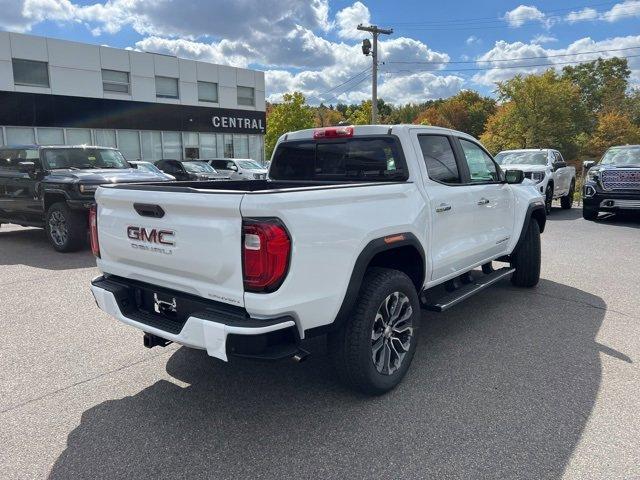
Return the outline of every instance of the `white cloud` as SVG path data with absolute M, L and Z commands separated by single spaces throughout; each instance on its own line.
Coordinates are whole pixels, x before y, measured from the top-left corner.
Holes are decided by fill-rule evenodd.
M 519 27 L 527 23 L 534 22 L 536 21 L 541 23 L 546 26 L 551 26 L 551 20 L 535 6 L 520 5 L 509 12 L 505 13 L 504 18 L 510 27 Z
M 379 89 L 380 96 L 393 103 L 418 103 L 430 99 L 445 98 L 451 96 L 460 91 L 464 83 L 464 79 L 458 76 L 450 75 L 445 76 L 437 75 L 427 72 L 417 72 L 406 76 L 389 75 Z
M 351 5 L 337 12 L 335 18 L 335 22 L 338 29 L 337 33 L 341 38 L 350 39 L 360 39 L 368 35 L 364 32 L 356 30 L 359 24 L 370 24 L 370 11 L 364 4 L 359 1 L 357 1 Z
M 558 39 L 552 35 L 542 34 L 537 34 L 531 41 L 531 43 L 540 44 L 556 42 L 558 41 Z
M 624 51 L 613 51 L 594 54 L 585 54 L 580 52 L 615 50 L 636 46 L 640 49 L 640 35 L 636 36 L 617 37 L 599 41 L 595 41 L 588 37 L 580 39 L 561 49 L 548 49 L 532 43 L 497 41 L 493 48 L 476 59 L 479 60 L 478 67 L 491 69 L 475 74 L 472 79 L 477 84 L 491 86 L 496 82 L 506 80 L 518 74 L 540 73 L 555 66 L 559 71 L 568 62 L 584 62 L 594 60 L 598 58 L 611 58 L 617 56 L 624 55 Z M 628 62 L 631 72 L 631 84 L 640 84 L 640 58 L 629 58 Z
M 597 10 L 589 7 L 586 7 L 581 10 L 577 11 L 573 11 L 566 15 L 565 19 L 568 23 L 572 24 L 577 22 L 584 21 L 596 20 L 599 16 Z
M 472 35 L 468 37 L 465 42 L 467 45 L 471 45 L 478 44 L 482 43 L 482 40 L 476 36 L 474 35 Z
M 640 0 L 627 0 L 614 6 L 609 10 L 601 15 L 602 19 L 609 22 L 615 22 L 623 19 L 640 18 Z

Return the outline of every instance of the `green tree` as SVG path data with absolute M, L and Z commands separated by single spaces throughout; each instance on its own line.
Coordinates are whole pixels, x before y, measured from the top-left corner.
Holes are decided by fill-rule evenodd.
M 487 124 L 487 133 L 481 137 L 496 139 L 495 145 L 502 144 L 520 148 L 559 148 L 568 159 L 576 155 L 575 137 L 580 132 L 579 125 L 584 123 L 580 116 L 580 111 L 574 107 L 580 102 L 579 88 L 566 78 L 561 78 L 551 69 L 540 75 L 517 76 L 507 81 L 497 83 L 499 101 L 512 104 L 506 109 L 501 109 L 498 119 L 490 118 Z
M 267 126 L 265 138 L 265 146 L 266 158 L 270 158 L 279 137 L 285 133 L 291 131 L 305 129 L 313 127 L 315 118 L 314 111 L 306 104 L 306 100 L 303 94 L 299 92 L 288 93 L 283 95 L 283 102 L 278 104 L 274 104 L 270 106 L 267 117 Z
M 562 78 L 569 80 L 580 89 L 581 104 L 589 115 L 590 121 L 586 128 L 595 128 L 596 120 L 595 114 L 604 111 L 618 111 L 625 102 L 626 92 L 628 85 L 628 81 L 630 74 L 627 59 L 619 58 L 612 58 L 608 59 L 598 59 L 594 61 L 580 64 L 575 66 L 567 66 L 563 68 Z
M 603 112 L 598 117 L 598 121 L 596 129 L 590 137 L 587 145 L 588 149 L 586 153 L 590 156 L 599 157 L 611 146 L 629 144 L 635 144 L 640 143 L 640 128 L 633 124 L 629 116 L 619 112 Z
M 432 103 L 430 106 L 418 114 L 415 119 L 415 123 L 424 124 L 456 129 L 470 134 L 475 137 L 479 137 L 484 131 L 487 120 L 496 110 L 496 101 L 491 98 L 482 96 L 478 93 L 474 91 L 465 90 L 447 99 Z
M 356 106 L 352 106 L 348 108 L 345 114 L 346 122 L 353 125 L 366 125 L 371 124 L 371 114 L 372 110 L 371 105 L 371 100 L 367 100 Z
M 502 150 L 521 148 L 525 142 L 524 136 L 520 128 L 522 127 L 515 121 L 516 111 L 516 105 L 512 102 L 507 102 L 499 107 L 492 116 L 488 118 L 485 131 L 479 138 L 482 143 L 491 153 L 495 154 Z

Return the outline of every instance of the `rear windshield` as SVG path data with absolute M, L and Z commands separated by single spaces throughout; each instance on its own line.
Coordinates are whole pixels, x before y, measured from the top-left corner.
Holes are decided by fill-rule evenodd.
M 377 181 L 391 181 L 406 180 L 408 176 L 406 164 L 396 137 L 388 136 L 384 137 L 366 137 L 319 141 L 295 141 L 280 143 L 274 155 L 269 175 L 272 180 Z

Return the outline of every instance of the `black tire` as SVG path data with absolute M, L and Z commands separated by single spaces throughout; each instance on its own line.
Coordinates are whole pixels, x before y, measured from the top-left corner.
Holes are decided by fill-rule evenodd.
M 583 217 L 585 220 L 592 221 L 596 220 L 598 216 L 598 210 L 593 208 L 589 207 L 583 205 Z
M 571 209 L 573 204 L 573 200 L 575 191 L 575 181 L 572 181 L 571 184 L 568 194 L 565 196 L 561 197 L 561 205 L 562 209 Z
M 71 210 L 64 201 L 52 204 L 46 213 L 45 224 L 45 230 L 49 241 L 55 250 L 62 253 L 77 251 L 85 247 L 87 240 L 88 223 L 87 216 L 84 212 Z
M 550 214 L 552 210 L 553 194 L 553 186 L 550 184 L 548 184 L 545 190 L 545 206 L 546 214 L 548 215 Z
M 340 379 L 346 385 L 360 392 L 371 395 L 380 395 L 392 389 L 398 385 L 408 370 L 415 352 L 418 336 L 421 313 L 419 300 L 414 284 L 406 274 L 396 270 L 381 268 L 370 268 L 366 274 L 351 315 L 342 327 L 328 335 L 328 350 Z M 395 305 L 402 303 L 397 317 L 406 317 L 410 323 L 398 321 L 395 326 L 403 324 L 399 329 L 412 328 L 410 333 L 406 332 L 402 335 L 410 335 L 402 357 L 393 353 L 404 343 L 402 338 L 397 338 L 393 324 L 393 314 L 389 316 L 386 324 L 378 315 L 387 305 L 395 313 L 393 302 L 396 297 Z M 387 358 L 399 361 L 397 366 L 385 361 Z M 379 356 L 373 350 L 381 341 L 383 345 L 377 349 Z M 378 339 L 373 337 L 379 332 Z M 406 311 L 410 305 L 411 312 Z M 393 366 L 395 370 L 386 367 Z M 382 370 L 378 371 L 381 364 Z
M 538 223 L 535 219 L 531 219 L 522 242 L 511 256 L 511 266 L 516 269 L 511 278 L 511 283 L 519 287 L 534 287 L 539 281 L 540 276 L 541 258 L 540 228 Z

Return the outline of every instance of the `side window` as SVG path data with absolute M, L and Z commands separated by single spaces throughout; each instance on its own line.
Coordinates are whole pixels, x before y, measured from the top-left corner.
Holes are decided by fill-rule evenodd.
M 235 163 L 233 162 L 227 162 L 225 166 L 222 168 L 229 170 L 233 170 L 233 168 L 235 165 Z
M 471 183 L 477 183 L 496 182 L 500 180 L 499 172 L 496 164 L 491 158 L 481 147 L 474 143 L 461 138 L 459 140 L 461 144 L 469 170 Z
M 461 183 L 460 177 L 454 153 L 448 137 L 440 135 L 419 135 L 418 139 L 429 177 L 433 180 L 444 183 L 453 184 L 457 184 Z
M 0 151 L 0 170 L 5 171 L 18 171 L 20 162 L 27 161 L 33 161 L 38 165 L 39 163 L 38 150 L 15 149 L 4 149 Z

